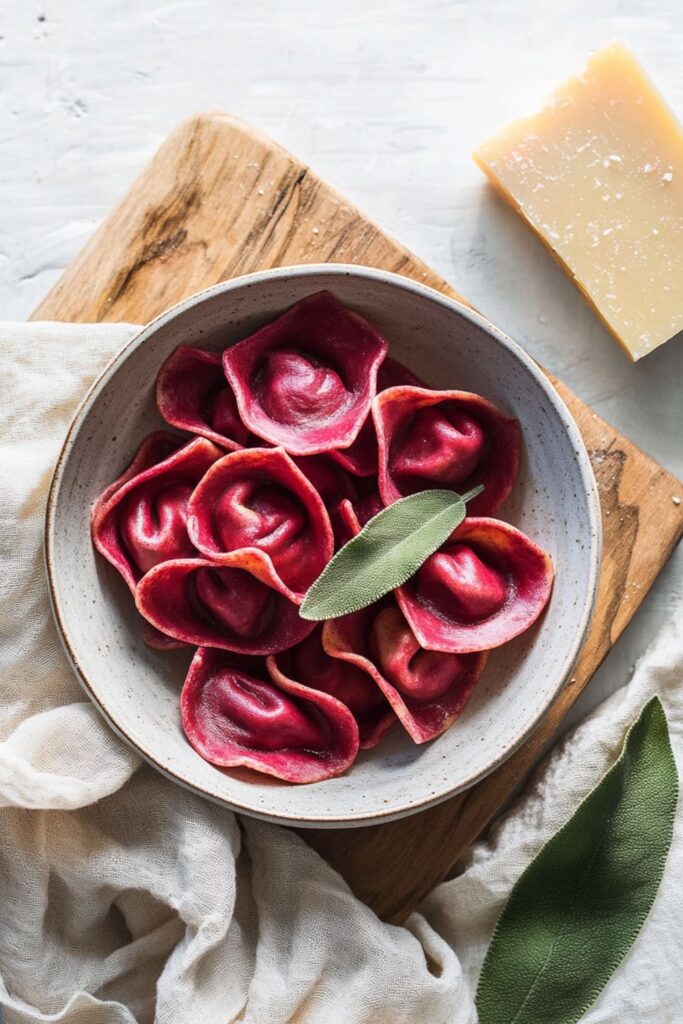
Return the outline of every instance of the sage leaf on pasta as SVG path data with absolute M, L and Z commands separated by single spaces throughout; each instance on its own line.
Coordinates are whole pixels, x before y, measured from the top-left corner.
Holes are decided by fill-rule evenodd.
M 462 496 L 450 490 L 438 489 L 425 490 L 398 500 L 374 516 L 357 535 L 338 551 L 308 590 L 299 614 L 305 619 L 317 621 L 343 616 L 368 606 L 408 580 L 431 554 L 437 550 L 466 516 L 466 502 L 484 490 L 481 486 Z

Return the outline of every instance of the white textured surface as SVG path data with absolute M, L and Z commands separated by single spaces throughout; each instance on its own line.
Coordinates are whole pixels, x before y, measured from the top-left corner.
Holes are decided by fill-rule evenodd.
M 510 118 L 531 108 L 565 75 L 581 66 L 586 52 L 618 36 L 630 43 L 678 114 L 683 116 L 683 10 L 679 0 L 659 0 L 655 10 L 643 0 L 575 0 L 570 4 L 525 0 L 466 3 L 440 0 L 291 0 L 135 2 L 128 0 L 4 0 L 0 28 L 0 122 L 3 127 L 3 156 L 0 162 L 3 214 L 0 226 L 0 315 L 5 319 L 26 317 L 177 121 L 201 109 L 221 108 L 239 114 L 279 139 L 446 276 L 479 307 L 598 410 L 672 470 L 683 476 L 683 346 L 679 339 L 632 367 L 539 244 L 485 185 L 469 154 L 474 144 Z M 616 686 L 659 625 L 669 617 L 682 584 L 683 551 L 678 553 L 580 702 L 584 709 Z

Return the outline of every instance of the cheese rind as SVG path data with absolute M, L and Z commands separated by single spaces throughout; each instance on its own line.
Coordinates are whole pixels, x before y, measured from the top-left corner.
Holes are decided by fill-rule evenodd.
M 495 185 L 559 259 L 593 307 L 635 362 L 683 329 L 683 129 L 626 46 L 614 42 L 590 58 L 585 73 L 566 82 L 539 113 L 515 122 L 476 149 L 474 158 Z

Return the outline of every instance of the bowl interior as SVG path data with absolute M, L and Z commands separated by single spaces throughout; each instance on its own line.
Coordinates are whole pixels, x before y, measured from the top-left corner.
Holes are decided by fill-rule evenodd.
M 392 275 L 359 268 L 290 268 L 229 282 L 181 304 L 151 324 L 111 363 L 75 419 L 57 471 L 48 514 L 48 565 L 57 620 L 73 664 L 89 692 L 116 730 L 159 769 L 204 795 L 238 809 L 274 820 L 314 825 L 356 824 L 408 814 L 469 786 L 509 756 L 553 701 L 573 664 L 588 624 L 595 590 L 600 549 L 598 504 L 592 472 L 575 424 L 543 376 L 514 344 L 478 317 L 428 289 Z M 220 350 L 236 342 L 304 296 L 328 287 L 338 298 L 370 319 L 390 340 L 390 352 L 433 386 L 477 391 L 519 418 L 523 439 L 522 467 L 511 497 L 500 514 L 550 552 L 558 574 L 549 608 L 536 627 L 494 653 L 462 717 L 440 739 L 417 747 L 397 725 L 378 748 L 362 753 L 346 776 L 300 787 L 217 769 L 201 759 L 185 740 L 179 722 L 178 697 L 189 659 L 188 652 L 160 654 L 145 647 L 131 596 L 115 570 L 95 553 L 89 535 L 89 505 L 124 468 L 146 433 L 163 426 L 154 402 L 154 382 L 161 363 L 179 343 Z

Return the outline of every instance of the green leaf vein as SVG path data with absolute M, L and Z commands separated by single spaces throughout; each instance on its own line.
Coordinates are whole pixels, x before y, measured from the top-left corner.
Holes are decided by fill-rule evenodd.
M 381 511 L 367 523 L 361 532 L 336 553 L 306 594 L 299 613 L 304 619 L 318 621 L 346 615 L 368 606 L 408 580 L 432 553 L 436 552 L 463 520 L 466 513 L 466 502 L 484 489 L 480 487 L 462 496 L 452 491 L 437 489 L 426 490 L 399 500 Z
M 546 844 L 518 880 L 495 929 L 481 972 L 477 995 L 479 1024 L 575 1024 L 593 1003 L 632 946 L 656 896 L 672 837 L 678 790 L 678 778 L 664 711 L 657 696 L 648 702 L 627 734 L 620 756 L 564 826 Z

